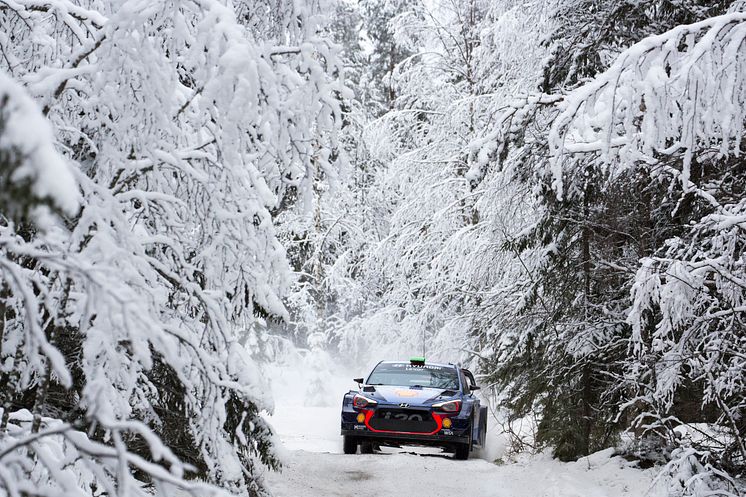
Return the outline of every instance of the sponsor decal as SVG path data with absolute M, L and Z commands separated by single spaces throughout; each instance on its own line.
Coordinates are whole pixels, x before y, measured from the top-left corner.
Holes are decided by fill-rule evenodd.
M 392 368 L 402 368 L 406 370 L 430 370 L 441 371 L 447 369 L 454 369 L 449 367 L 431 365 L 415 364 L 402 364 L 396 363 L 392 364 L 386 365 Z
M 419 394 L 418 393 L 417 391 L 409 390 L 397 390 L 396 389 L 395 394 L 401 397 L 415 397 Z

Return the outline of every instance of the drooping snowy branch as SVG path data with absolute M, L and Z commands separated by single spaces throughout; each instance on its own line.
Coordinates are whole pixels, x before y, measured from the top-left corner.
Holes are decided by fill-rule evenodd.
M 740 153 L 746 113 L 746 43 L 746 14 L 735 12 L 709 19 L 690 25 L 679 26 L 666 33 L 644 39 L 621 54 L 610 68 L 591 82 L 569 94 L 559 116 L 555 119 L 549 137 L 553 158 L 551 162 L 555 189 L 562 198 L 562 171 L 568 155 L 580 153 L 598 153 L 608 163 L 620 161 L 614 175 L 638 161 L 656 165 L 663 156 L 682 155 L 683 161 L 679 171 L 662 168 L 661 175 L 673 175 L 686 192 L 695 188 L 691 181 L 692 158 L 701 149 L 707 149 L 709 154 L 720 156 Z
M 22 87 L 4 74 L 0 73 L 0 170 L 3 193 L 2 209 L 7 217 L 23 203 L 33 203 L 32 199 L 23 197 L 28 195 L 40 203 L 47 202 L 54 208 L 70 215 L 74 214 L 80 202 L 77 186 L 69 166 L 54 148 L 54 138 L 48 122 L 44 118 L 37 106 Z

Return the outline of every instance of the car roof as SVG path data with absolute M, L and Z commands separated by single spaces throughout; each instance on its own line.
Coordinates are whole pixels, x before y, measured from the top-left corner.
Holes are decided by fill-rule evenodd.
M 382 360 L 377 364 L 410 364 L 410 361 L 402 360 Z M 457 366 L 451 363 L 443 363 L 425 362 L 424 365 L 436 366 L 443 367 L 452 367 L 458 369 Z

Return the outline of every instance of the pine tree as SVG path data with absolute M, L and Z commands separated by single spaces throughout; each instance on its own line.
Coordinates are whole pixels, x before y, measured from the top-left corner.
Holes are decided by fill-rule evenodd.
M 366 39 L 372 46 L 366 61 L 360 85 L 361 94 L 359 99 L 375 118 L 393 108 L 398 96 L 395 74 L 398 65 L 413 54 L 412 50 L 398 40 L 395 31 L 395 22 L 402 16 L 408 15 L 418 4 L 418 0 L 362 0 L 359 5 L 362 22 L 361 26 Z
M 566 151 L 550 165 L 544 158 L 557 154 L 548 142 L 565 106 L 562 97 L 538 97 L 520 109 L 523 117 L 502 139 L 518 148 L 505 157 L 521 157 L 520 168 L 516 168 L 518 178 L 536 186 L 541 211 L 534 227 L 506 245 L 507 249 L 535 261 L 528 269 L 531 283 L 514 318 L 522 332 L 498 338 L 495 379 L 508 390 L 509 406 L 517 417 L 539 411 L 538 440 L 553 446 L 558 457 L 571 459 L 608 445 L 625 425 L 617 414 L 626 397 L 624 376 L 631 332 L 627 319 L 630 293 L 640 259 L 653 255 L 665 240 L 683 233 L 681 226 L 698 215 L 678 205 L 676 194 L 663 184 L 651 180 L 656 167 L 641 167 L 618 173 L 595 154 L 582 149 Z M 723 12 L 727 3 L 669 2 L 576 2 L 561 5 L 555 15 L 559 27 L 549 39 L 553 50 L 545 67 L 540 88 L 545 93 L 559 93 L 578 86 L 580 94 L 588 80 L 603 73 L 624 49 L 647 35 Z

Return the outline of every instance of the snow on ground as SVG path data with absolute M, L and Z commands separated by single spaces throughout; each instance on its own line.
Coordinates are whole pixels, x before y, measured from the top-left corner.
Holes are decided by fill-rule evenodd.
M 349 456 L 336 453 L 323 453 L 295 450 L 286 457 L 283 473 L 268 474 L 268 484 L 275 497 L 294 497 L 298 496 L 321 497 L 327 496 L 360 497 L 391 495 L 449 497 L 453 495 L 503 497 L 641 497 L 646 493 L 651 475 L 626 466 L 625 461 L 618 458 L 609 458 L 606 452 L 590 458 L 590 466 L 586 460 L 570 464 L 562 463 L 545 456 L 530 458 L 523 462 L 499 466 L 481 459 L 471 459 L 467 461 L 456 461 L 446 456 L 426 456 L 407 453 L 393 453 Z
M 503 455 L 504 444 L 497 430 L 491 430 L 489 460 L 479 458 L 477 453 L 467 461 L 457 461 L 435 449 L 384 449 L 383 453 L 368 455 L 343 455 L 339 428 L 339 414 L 343 392 L 355 386 L 349 379 L 359 372 L 336 374 L 325 393 L 308 391 L 309 375 L 291 370 L 278 368 L 273 374 L 276 403 L 275 414 L 269 418 L 284 447 L 282 451 L 284 467 L 281 473 L 267 472 L 265 476 L 269 487 L 275 497 L 362 497 L 388 495 L 447 497 L 462 495 L 472 497 L 644 497 L 655 474 L 654 470 L 640 471 L 619 457 L 611 457 L 611 450 L 603 451 L 573 463 L 563 463 L 553 459 L 547 454 L 519 458 L 516 462 L 499 465 L 490 462 Z

